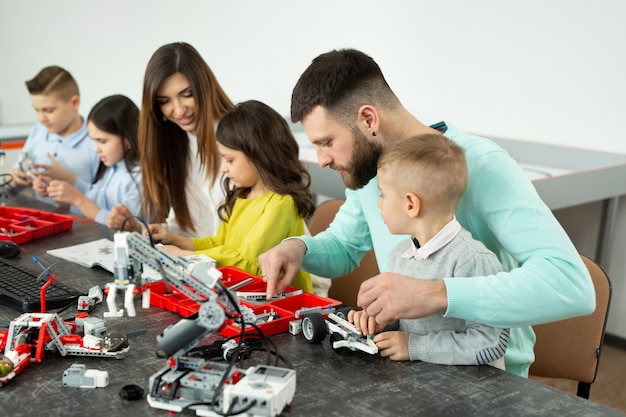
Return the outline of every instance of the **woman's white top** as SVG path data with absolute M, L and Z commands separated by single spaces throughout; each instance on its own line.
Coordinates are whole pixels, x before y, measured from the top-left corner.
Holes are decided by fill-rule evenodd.
M 185 232 L 181 231 L 176 222 L 173 209 L 172 208 L 166 221 L 168 229 L 175 233 L 187 236 L 211 236 L 215 235 L 221 222 L 217 213 L 217 207 L 224 199 L 224 193 L 221 188 L 221 176 L 217 178 L 212 187 L 210 182 L 206 177 L 206 167 L 201 164 L 197 149 L 197 139 L 195 135 L 188 133 L 189 143 L 189 162 L 187 168 L 186 196 L 191 218 L 195 227 L 194 231 Z

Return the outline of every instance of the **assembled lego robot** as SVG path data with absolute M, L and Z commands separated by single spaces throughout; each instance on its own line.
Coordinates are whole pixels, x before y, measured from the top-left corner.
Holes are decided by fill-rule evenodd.
M 8 331 L 0 331 L 0 357 L 0 387 L 9 382 L 28 365 L 32 362 L 38 363 L 42 361 L 46 352 L 57 352 L 64 356 L 68 355 L 105 357 L 122 359 L 126 353 L 130 349 L 128 339 L 125 334 L 117 332 L 108 333 L 104 321 L 100 319 L 91 320 L 85 323 L 83 335 L 77 334 L 77 321 L 63 321 L 57 313 L 46 313 L 45 292 L 55 280 L 55 276 L 48 272 L 49 280 L 40 288 L 42 312 L 36 313 L 25 313 L 11 321 Z
M 304 314 L 301 321 L 300 330 L 307 341 L 313 344 L 322 342 L 325 338 L 327 334 L 330 334 L 330 340 L 332 348 L 336 351 L 347 349 L 355 351 L 358 350 L 371 354 L 377 354 L 378 348 L 370 337 L 364 336 L 359 332 L 353 324 L 347 321 L 348 312 L 353 309 L 348 307 L 339 309 L 335 313 L 329 312 L 326 320 L 321 312 L 312 312 Z
M 220 331 L 228 322 L 242 317 L 238 302 L 221 283 L 222 273 L 213 266 L 203 262 L 193 263 L 162 251 L 150 245 L 147 239 L 135 232 L 119 232 L 113 237 L 116 253 L 115 275 L 133 282 L 140 278 L 142 265 L 147 264 L 161 273 L 167 285 L 199 303 L 200 309 L 196 314 L 181 320 L 163 331 L 157 338 L 160 350 L 168 359 L 169 364 L 150 377 L 147 400 L 151 407 L 180 413 L 191 408 L 200 416 L 234 415 L 275 417 L 290 405 L 295 391 L 295 370 L 261 365 L 244 370 L 236 368 L 233 361 L 226 363 L 186 355 L 190 350 L 206 337 Z

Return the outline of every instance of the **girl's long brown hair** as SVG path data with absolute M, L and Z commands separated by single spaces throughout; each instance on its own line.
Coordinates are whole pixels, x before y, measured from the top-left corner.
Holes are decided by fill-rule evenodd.
M 243 152 L 256 168 L 262 180 L 268 188 L 278 194 L 292 196 L 296 204 L 300 217 L 307 219 L 314 211 L 316 207 L 309 189 L 311 180 L 310 174 L 299 159 L 299 147 L 285 119 L 278 113 L 270 107 L 258 101 L 251 100 L 239 104 L 222 118 L 216 133 L 218 142 L 228 148 Z M 244 197 L 250 192 L 250 188 L 235 188 L 226 176 L 223 181 L 223 187 L 226 192 L 225 202 L 219 206 L 218 212 L 222 220 L 227 220 L 238 197 Z

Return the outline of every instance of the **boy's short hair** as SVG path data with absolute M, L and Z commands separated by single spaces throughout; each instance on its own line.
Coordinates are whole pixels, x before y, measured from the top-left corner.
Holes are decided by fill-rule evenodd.
M 79 91 L 78 86 L 72 75 L 66 70 L 58 66 L 49 66 L 44 68 L 33 78 L 25 82 L 28 90 L 31 95 L 55 95 L 60 99 L 64 101 L 68 101 L 74 96 L 79 96 Z
M 402 193 L 413 192 L 440 210 L 449 210 L 452 214 L 457 210 L 468 183 L 468 175 L 467 166 L 463 149 L 456 143 L 442 135 L 433 133 L 416 136 L 387 143 L 383 146 L 383 151 L 378 162 L 378 170 L 384 170 L 389 176 L 390 182 Z

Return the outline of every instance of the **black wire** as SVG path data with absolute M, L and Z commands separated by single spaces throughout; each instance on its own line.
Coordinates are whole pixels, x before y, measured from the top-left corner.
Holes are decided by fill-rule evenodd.
M 221 393 L 224 384 L 240 355 L 241 350 L 243 349 L 242 345 L 244 341 L 246 323 L 245 323 L 239 307 L 239 304 L 221 281 L 218 281 L 218 285 L 229 300 L 232 306 L 233 306 L 240 316 L 241 327 L 241 331 L 239 339 L 239 344 L 233 351 L 230 358 L 227 370 L 225 372 L 220 382 L 216 388 L 212 400 L 213 403 L 215 403 L 218 395 Z M 263 340 L 269 340 L 255 323 L 250 323 L 259 333 Z
M 239 307 L 239 303 L 234 299 L 233 295 L 224 284 L 221 280 L 217 281 L 218 287 L 219 286 L 222 293 L 225 293 L 231 304 L 235 309 L 239 315 L 240 315 L 242 324 L 243 324 L 243 319 L 241 311 Z
M 267 354 L 266 365 L 270 365 L 272 354 L 276 357 L 275 363 L 276 367 L 281 359 L 291 370 L 294 366 L 282 355 L 278 351 L 276 344 L 268 337 L 264 333 L 260 327 L 254 323 L 245 323 L 239 304 L 234 298 L 233 294 L 226 287 L 221 281 L 216 281 L 221 294 L 225 294 L 231 304 L 236 311 L 238 316 L 236 317 L 227 314 L 227 317 L 240 320 L 241 326 L 241 331 L 238 336 L 232 336 L 224 340 L 229 340 L 239 337 L 239 344 L 232 350 L 227 367 L 214 391 L 213 397 L 209 403 L 205 402 L 189 404 L 181 409 L 181 413 L 192 406 L 202 405 L 213 406 L 213 411 L 222 416 L 228 416 L 241 414 L 247 411 L 256 405 L 256 400 L 253 401 L 243 409 L 233 413 L 232 410 L 235 401 L 231 404 L 227 413 L 223 413 L 215 408 L 219 395 L 222 393 L 225 382 L 229 377 L 236 363 L 239 359 L 245 357 L 246 352 L 251 352 L 264 350 Z M 246 336 L 246 325 L 252 326 L 257 333 L 252 334 L 248 334 L 248 339 L 252 337 L 260 339 L 263 348 L 255 346 L 251 347 L 245 346 Z M 188 352 L 188 353 L 201 351 L 203 347 L 196 347 Z M 158 350 L 156 355 L 159 356 Z M 272 349 L 267 345 L 271 345 Z
M 147 223 L 140 217 L 132 215 L 130 215 L 125 218 L 122 222 L 120 231 L 124 231 L 125 229 L 126 222 L 131 219 L 133 219 L 141 223 L 147 232 L 149 238 L 150 246 L 155 247 L 154 241 L 152 235 L 152 234 Z
M 213 412 L 221 416 L 228 417 L 238 415 L 246 412 L 256 405 L 257 401 L 254 400 L 244 408 L 235 412 L 231 410 L 238 400 L 236 396 L 226 413 L 224 413 L 219 410 L 215 408 L 212 409 Z M 191 403 L 181 408 L 180 414 L 184 413 L 184 412 L 192 407 L 199 406 L 214 406 L 214 404 L 207 402 L 194 402 L 196 403 Z
M 275 352 L 276 350 L 276 346 L 272 340 L 268 338 L 256 324 L 252 323 L 251 324 L 251 325 L 260 335 L 261 336 L 266 353 L 267 357 L 266 360 L 266 364 L 269 365 L 271 364 L 272 351 L 269 345 L 271 345 L 274 349 Z
M 238 397 L 235 397 L 229 406 L 228 409 L 225 414 L 222 414 L 228 416 L 232 415 L 232 412 L 233 408 L 238 401 Z M 242 412 L 238 413 L 236 414 L 242 414 L 240 413 Z
M 280 359 L 289 369 L 294 369 L 293 365 L 282 355 L 279 352 L 273 351 L 270 352 L 278 358 L 276 359 Z M 265 351 L 265 349 L 263 348 L 258 347 L 249 348 L 250 353 L 251 352 L 258 351 Z M 278 361 L 276 361 L 275 366 L 278 366 Z
M 183 414 L 184 412 L 192 407 L 197 406 L 203 405 L 208 406 L 213 406 L 213 404 L 208 402 L 196 402 L 194 403 L 190 403 L 181 408 L 179 414 Z
M 245 413 L 246 412 L 255 406 L 257 402 L 256 399 L 254 400 L 249 404 L 242 409 L 235 412 L 232 410 L 234 406 L 238 400 L 238 397 L 235 397 L 226 413 L 222 413 L 218 410 L 213 409 L 215 410 L 213 411 L 222 416 L 227 417 L 233 416 Z
M 228 366 L 223 375 L 220 381 L 214 390 L 214 394 L 211 401 L 212 405 L 216 403 L 218 396 L 222 392 L 224 384 L 226 380 L 230 375 L 230 373 L 236 362 L 239 355 L 238 351 L 241 345 L 235 348 L 233 353 L 228 363 Z
M 135 219 L 137 221 L 142 224 L 148 235 L 149 241 L 151 247 L 155 248 L 155 244 L 149 226 L 141 217 L 131 215 L 126 217 L 123 221 L 121 225 L 121 231 L 124 231 L 125 229 L 126 222 L 131 219 Z M 155 256 L 154 261 L 155 265 L 157 265 L 163 279 L 163 282 L 166 290 L 164 294 L 169 294 L 173 293 L 172 289 L 168 283 L 166 274 L 161 263 Z
M 0 187 L 3 187 L 8 185 L 13 181 L 14 177 L 12 174 L 7 172 L 8 173 L 4 173 L 0 174 L 0 178 L 1 176 L 3 178 L 3 182 L 4 183 L 0 184 Z M 8 181 L 7 179 L 8 176 Z
M 55 313 L 60 314 L 67 310 L 67 309 L 73 305 L 74 305 L 74 302 L 70 302 L 65 306 L 54 310 Z M 96 308 L 96 304 L 95 303 L 86 311 L 82 311 L 81 309 L 81 312 L 85 312 L 88 314 L 93 312 Z M 69 317 L 71 318 L 63 319 L 63 321 L 71 321 L 75 319 L 75 317 Z
M 173 291 L 168 283 L 168 279 L 164 269 L 161 262 L 160 262 L 156 256 L 153 257 L 153 262 L 157 265 L 160 273 L 162 277 L 162 281 L 165 287 L 165 294 L 171 294 L 174 292 Z
M 283 361 L 290 369 L 293 369 L 293 365 L 282 355 L 280 354 L 276 345 L 273 340 L 265 335 L 259 327 L 255 324 L 251 324 L 262 336 L 263 341 L 264 341 L 271 345 L 275 349 L 272 351 L 268 349 L 268 352 L 272 354 L 276 357 L 275 365 L 278 367 L 279 359 Z M 268 360 L 268 366 L 270 363 L 269 358 Z
M 272 339 L 265 335 L 261 328 L 254 323 L 245 323 L 243 317 L 239 308 L 239 304 L 234 300 L 232 295 L 221 282 L 217 282 L 225 292 L 230 301 L 235 307 L 238 312 L 239 316 L 227 315 L 230 318 L 236 319 L 239 318 L 241 325 L 241 331 L 238 335 L 234 335 L 224 340 L 230 340 L 235 338 L 239 338 L 239 344 L 235 349 L 240 349 L 243 343 L 250 338 L 253 337 L 261 339 L 261 344 L 264 348 L 256 347 L 248 348 L 250 352 L 263 350 L 267 353 L 266 364 L 270 366 L 272 356 L 276 356 L 275 365 L 277 366 L 280 360 L 287 365 L 290 369 L 293 369 L 293 365 L 279 352 L 277 347 Z M 245 328 L 249 326 L 253 327 L 256 333 L 246 333 Z M 203 348 L 199 347 L 194 350 L 197 351 Z M 271 345 L 272 349 L 267 345 Z
M 221 292 L 225 294 L 231 304 L 239 315 L 238 318 L 239 318 L 241 330 L 239 336 L 239 347 L 243 343 L 245 335 L 245 324 L 243 316 L 238 301 L 234 297 L 230 290 L 226 287 L 222 281 L 218 281 L 217 283 L 221 290 Z

